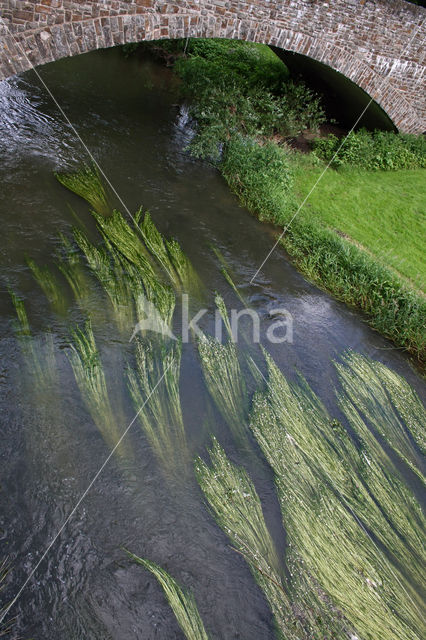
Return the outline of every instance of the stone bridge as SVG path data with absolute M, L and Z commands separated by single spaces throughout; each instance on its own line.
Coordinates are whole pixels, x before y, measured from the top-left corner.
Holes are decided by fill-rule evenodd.
M 418 133 L 426 131 L 425 81 L 424 77 L 426 46 L 425 25 L 426 9 L 401 0 L 174 0 L 168 2 L 161 0 L 0 0 L 0 79 L 60 58 L 125 43 L 164 38 L 199 37 L 224 37 L 261 42 L 304 55 L 321 62 L 344 75 L 359 86 L 381 106 L 399 130 Z

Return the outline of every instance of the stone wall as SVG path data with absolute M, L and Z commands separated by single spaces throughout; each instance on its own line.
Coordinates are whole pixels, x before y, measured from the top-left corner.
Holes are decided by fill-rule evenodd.
M 308 56 L 326 64 L 351 79 L 377 102 L 401 131 L 421 133 L 426 131 L 425 72 L 426 39 L 425 28 L 426 9 L 400 0 L 252 0 L 175 0 L 168 2 L 161 0 L 0 0 L 0 79 L 60 58 L 125 43 L 163 38 L 192 37 L 220 37 L 241 39 L 265 43 Z

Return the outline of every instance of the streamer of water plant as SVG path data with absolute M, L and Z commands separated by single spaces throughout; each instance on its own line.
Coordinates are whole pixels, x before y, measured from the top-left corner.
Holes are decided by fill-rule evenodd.
M 371 498 L 368 489 L 369 475 L 364 473 L 368 466 L 363 459 L 366 450 L 358 452 L 346 432 L 332 422 L 321 403 L 306 386 L 290 385 L 267 353 L 268 383 L 266 392 L 255 394 L 251 422 L 253 433 L 273 470 L 284 523 L 290 542 L 302 559 L 308 571 L 362 636 L 367 638 L 396 639 L 420 638 L 423 623 L 421 608 L 406 577 L 406 573 L 420 585 L 418 558 L 402 536 L 416 540 L 420 532 L 420 523 L 424 526 L 420 510 L 416 507 L 417 518 L 413 518 L 411 510 L 407 511 L 403 531 L 396 532 L 397 521 L 390 523 L 385 515 L 392 513 L 393 505 L 386 506 L 391 499 L 396 505 L 401 496 L 379 467 L 375 469 L 374 482 L 375 500 Z M 385 545 L 391 553 L 387 558 L 376 540 Z M 392 561 L 393 554 L 405 566 L 403 574 L 397 562 Z M 415 504 L 415 497 L 411 495 L 410 503 Z
M 72 333 L 72 339 L 71 348 L 68 353 L 69 360 L 79 389 L 88 410 L 93 420 L 110 449 L 114 448 L 121 436 L 121 426 L 124 422 L 121 412 L 114 411 L 111 404 L 104 371 L 90 321 L 86 321 L 84 329 L 76 328 Z M 116 450 L 119 456 L 123 458 L 129 458 L 130 454 L 128 446 L 122 442 Z
M 107 193 L 96 165 L 91 166 L 85 165 L 72 172 L 58 172 L 54 175 L 60 183 L 68 189 L 86 200 L 90 204 L 93 209 L 102 215 L 108 215 L 111 209 L 108 199 Z
M 179 388 L 181 352 L 181 343 L 177 341 L 166 345 L 159 345 L 155 339 L 137 337 L 136 342 L 136 370 L 128 369 L 129 389 L 136 409 L 143 407 L 137 418 L 155 454 L 165 471 L 183 477 L 185 469 L 188 465 L 189 459 L 181 406 Z M 153 395 L 152 390 L 162 377 L 162 383 Z
M 425 485 L 426 479 L 419 465 L 419 453 L 414 446 L 413 439 L 421 452 L 424 456 L 426 445 L 424 433 L 425 413 L 423 405 L 415 392 L 411 388 L 406 381 L 383 365 L 359 354 L 348 352 L 342 359 L 342 364 L 336 364 L 345 395 L 361 416 L 368 421 L 375 433 L 383 438 L 400 458 L 409 465 Z
M 141 565 L 155 576 L 162 588 L 166 597 L 187 640 L 208 640 L 208 636 L 198 610 L 193 594 L 187 590 L 182 589 L 175 579 L 160 566 L 146 559 L 141 558 L 126 550 L 126 552 L 132 560 Z

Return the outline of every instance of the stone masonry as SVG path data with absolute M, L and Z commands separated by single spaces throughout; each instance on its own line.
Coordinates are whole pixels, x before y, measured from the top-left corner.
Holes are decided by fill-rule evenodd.
M 0 0 L 0 79 L 60 58 L 125 43 L 164 38 L 193 37 L 225 37 L 265 43 L 308 56 L 329 66 L 352 80 L 379 104 L 401 131 L 421 133 L 426 131 L 425 72 L 426 41 L 425 30 L 426 9 L 401 0 L 175 0 L 168 2 L 160 0 Z

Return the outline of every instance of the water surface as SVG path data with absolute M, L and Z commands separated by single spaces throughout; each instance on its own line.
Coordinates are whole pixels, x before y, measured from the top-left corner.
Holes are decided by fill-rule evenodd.
M 0 451 L 0 557 L 10 556 L 12 569 L 4 599 L 13 597 L 109 452 L 84 407 L 66 357 L 69 324 L 50 311 L 25 262 L 28 255 L 41 264 L 54 264 L 60 233 L 69 235 L 77 219 L 93 228 L 86 204 L 59 186 L 52 173 L 88 160 L 85 150 L 32 72 L 0 84 L 0 166 L 2 238 L 0 245 L 1 280 L 0 285 L 0 393 L 2 444 Z M 253 284 L 249 282 L 274 243 L 273 229 L 263 225 L 239 205 L 220 176 L 210 165 L 190 159 L 185 149 L 190 133 L 185 110 L 179 109 L 177 84 L 170 71 L 149 60 L 127 59 L 118 51 L 108 50 L 64 60 L 39 68 L 44 80 L 131 213 L 143 204 L 164 234 L 178 238 L 205 284 L 209 313 L 202 326 L 212 330 L 215 290 L 220 292 L 231 307 L 237 300 L 222 276 L 211 243 L 223 252 L 238 287 L 261 317 L 263 332 L 270 324 L 269 311 L 283 306 L 294 318 L 294 343 L 270 346 L 270 352 L 289 377 L 300 371 L 335 415 L 334 387 L 336 379 L 331 360 L 349 348 L 374 357 L 401 373 L 424 396 L 424 385 L 402 352 L 367 326 L 364 318 L 307 282 L 290 264 L 281 248 L 275 251 Z M 274 636 L 270 612 L 243 559 L 233 551 L 205 507 L 195 481 L 189 478 L 183 488 L 166 481 L 149 449 L 137 423 L 127 437 L 134 457 L 125 467 L 112 460 L 60 536 L 12 611 L 21 637 L 47 640 L 66 639 L 183 638 L 155 579 L 126 560 L 122 546 L 159 563 L 195 593 L 200 613 L 213 638 L 270 639 Z M 24 296 L 35 336 L 51 328 L 57 349 L 62 388 L 60 403 L 25 383 L 19 345 L 13 330 L 14 313 L 7 289 L 8 285 Z M 184 345 L 181 387 L 185 422 L 192 455 L 203 452 L 212 428 L 235 461 L 242 461 L 222 421 L 208 402 L 193 344 Z M 126 393 L 120 343 L 107 315 L 96 333 L 111 386 L 113 402 L 124 395 L 123 431 L 134 414 Z M 266 519 L 282 551 L 284 535 L 270 471 L 260 459 L 246 461 L 264 504 Z M 69 320 L 76 324 L 84 319 L 70 300 Z

